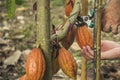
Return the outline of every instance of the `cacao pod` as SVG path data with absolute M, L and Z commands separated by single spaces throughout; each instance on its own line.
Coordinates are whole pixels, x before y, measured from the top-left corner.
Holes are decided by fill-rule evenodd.
M 69 16 L 72 11 L 75 1 L 76 0 L 66 0 L 65 8 L 65 12 L 66 16 Z
M 60 68 L 58 61 L 58 58 L 57 58 L 53 60 L 52 63 L 52 75 L 56 74 L 59 70 Z
M 64 48 L 60 48 L 59 50 L 58 61 L 60 66 L 64 73 L 70 77 L 71 78 L 75 80 L 77 75 L 77 64 L 74 58 L 71 53 Z
M 70 23 L 70 27 L 69 27 L 67 35 L 63 38 L 61 42 L 65 49 L 67 49 L 71 46 L 74 41 L 75 36 L 76 32 L 76 28 L 71 24 Z
M 42 80 L 42 78 L 43 78 L 46 66 L 45 62 L 44 57 L 41 50 L 38 48 L 34 48 L 28 56 L 25 67 L 26 71 L 26 75 L 29 79 L 30 80 Z
M 26 74 L 19 79 L 21 80 L 29 80 L 27 76 L 26 75 Z
M 65 49 L 67 49 L 71 46 L 74 41 L 75 36 L 76 32 L 76 29 L 73 24 L 69 24 L 69 26 L 68 31 L 66 35 L 61 41 L 62 44 Z M 64 26 L 67 20 L 68 19 L 66 19 L 63 24 L 60 25 L 56 30 L 64 29 Z
M 87 45 L 91 47 L 93 50 L 93 38 L 92 34 L 88 28 L 87 25 L 82 26 L 78 27 L 76 34 L 76 40 L 78 44 L 80 47 L 81 48 L 83 48 L 83 46 L 87 46 Z

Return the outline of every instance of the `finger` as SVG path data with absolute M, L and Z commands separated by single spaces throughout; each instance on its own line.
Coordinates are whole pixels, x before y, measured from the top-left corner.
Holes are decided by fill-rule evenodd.
M 105 10 L 103 10 L 102 15 L 102 20 L 101 29 L 103 32 L 103 29 L 106 23 L 106 21 L 104 17 L 104 14 Z
M 81 51 L 82 56 L 85 56 L 85 48 L 84 45 Z
M 95 55 L 93 53 L 93 50 L 88 46 L 87 45 L 87 50 L 90 54 L 91 56 Z
M 92 59 L 92 57 L 89 53 L 87 49 L 87 47 L 85 47 L 84 50 L 84 55 L 87 59 L 91 60 L 89 59 Z
M 110 23 L 107 22 L 105 25 L 104 27 L 103 25 L 103 31 L 107 32 L 108 34 L 110 31 Z
M 84 58 L 88 59 L 88 58 L 85 54 L 85 53 L 84 49 L 81 50 L 81 54 Z
M 91 59 L 86 55 L 87 52 L 85 51 L 87 51 L 85 47 L 83 47 L 82 51 L 81 49 L 82 56 L 86 58 L 87 60 Z
M 118 34 L 118 28 L 117 24 L 113 24 L 115 25 L 112 25 L 112 33 L 117 34 Z
M 90 57 L 88 58 L 93 59 L 93 52 L 89 46 L 86 46 L 86 53 L 87 57 Z
M 107 5 L 110 1 L 111 0 L 106 0 L 105 4 L 106 3 Z
M 119 22 L 118 29 L 118 34 L 120 31 L 120 24 Z
M 84 46 L 81 51 L 82 56 L 86 57 L 86 51 Z
M 108 18 L 109 14 L 108 15 L 106 10 L 107 9 L 103 10 L 102 17 L 102 30 L 106 32 L 110 32 L 110 25 L 111 23 L 109 21 L 109 16 Z
M 81 50 L 81 55 L 84 56 L 84 49 Z

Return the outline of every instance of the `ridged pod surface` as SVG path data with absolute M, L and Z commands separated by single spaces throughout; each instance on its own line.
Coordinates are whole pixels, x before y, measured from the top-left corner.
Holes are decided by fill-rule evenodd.
M 82 26 L 78 27 L 76 34 L 76 40 L 78 44 L 80 47 L 81 48 L 83 48 L 83 46 L 90 46 L 93 50 L 93 38 L 92 34 L 88 28 L 87 25 Z
M 77 73 L 77 64 L 74 58 L 71 53 L 64 48 L 60 48 L 59 50 L 58 61 L 61 68 L 65 74 L 74 80 L 76 79 Z
M 57 58 L 53 60 L 52 63 L 52 75 L 56 74 L 60 69 L 59 63 L 58 62 L 58 58 Z
M 72 11 L 75 1 L 76 0 L 66 0 L 65 8 L 65 12 L 66 16 L 69 16 Z
M 26 75 L 28 79 L 29 77 L 29 80 L 42 80 L 42 78 L 43 78 L 46 66 L 45 62 L 44 57 L 41 50 L 38 48 L 34 48 L 29 55 L 26 62 L 25 68 L 26 70 Z
M 26 75 L 25 73 L 24 77 L 23 75 L 19 80 L 29 80 Z

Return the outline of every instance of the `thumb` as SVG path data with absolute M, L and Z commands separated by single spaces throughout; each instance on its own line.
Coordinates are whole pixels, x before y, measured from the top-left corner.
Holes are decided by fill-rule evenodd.
M 117 24 L 113 24 L 112 27 L 112 33 L 117 34 L 118 34 L 118 25 Z

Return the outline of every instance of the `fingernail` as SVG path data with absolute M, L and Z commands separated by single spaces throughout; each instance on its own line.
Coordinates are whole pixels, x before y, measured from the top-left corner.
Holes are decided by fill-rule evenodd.
M 89 47 L 87 44 L 86 47 Z
M 85 46 L 83 46 L 83 49 L 85 49 Z

